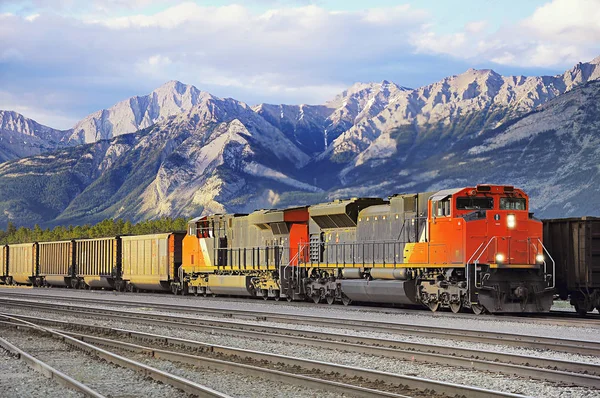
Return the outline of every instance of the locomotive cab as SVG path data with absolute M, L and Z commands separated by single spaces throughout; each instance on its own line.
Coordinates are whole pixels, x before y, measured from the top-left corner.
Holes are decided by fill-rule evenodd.
M 553 272 L 550 266 L 546 263 L 542 241 L 542 223 L 529 212 L 527 195 L 522 191 L 511 186 L 479 185 L 474 188 L 467 188 L 435 194 L 430 200 L 431 216 L 429 222 L 430 244 L 434 263 L 465 263 L 465 279 L 469 302 L 476 312 L 485 308 L 491 312 L 530 312 L 547 311 L 551 305 L 553 286 L 551 282 Z

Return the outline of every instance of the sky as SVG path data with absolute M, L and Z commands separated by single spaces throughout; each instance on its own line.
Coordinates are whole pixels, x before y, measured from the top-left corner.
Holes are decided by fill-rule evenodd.
M 555 75 L 600 55 L 600 0 L 428 0 L 414 1 L 290 0 L 186 1 L 164 0 L 0 0 L 0 109 L 16 111 L 53 128 L 68 129 L 88 114 L 135 95 L 144 95 L 170 80 L 178 80 L 221 97 L 232 97 L 252 105 L 260 103 L 317 104 L 326 102 L 355 82 L 376 82 L 388 80 L 406 87 L 419 87 L 471 68 L 491 68 L 504 75 Z

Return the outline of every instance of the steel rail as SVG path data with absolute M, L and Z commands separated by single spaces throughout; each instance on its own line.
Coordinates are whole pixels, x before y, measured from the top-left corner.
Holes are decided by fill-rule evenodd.
M 484 396 L 493 397 L 523 397 L 522 395 L 445 382 L 434 380 L 367 369 L 270 353 L 218 345 L 142 332 L 130 331 L 119 329 L 121 335 L 146 341 L 152 340 L 160 344 L 167 344 L 194 350 L 199 353 L 229 357 L 233 360 L 251 360 L 257 363 L 268 363 L 288 366 L 295 369 L 299 368 L 314 372 L 337 375 L 348 378 L 388 384 L 392 388 L 403 386 L 430 394 L 443 394 L 451 397 L 458 396 L 467 398 Z M 200 355 L 195 355 L 150 347 L 99 337 L 70 332 L 63 333 L 78 340 L 92 344 L 111 346 L 121 349 L 127 349 L 152 355 L 159 358 L 189 363 L 196 366 L 204 361 L 208 364 L 214 364 L 220 362 L 221 366 L 226 365 L 231 369 L 233 361 L 217 360 Z M 269 369 L 253 366 L 259 375 Z M 380 396 L 386 390 L 378 390 L 366 389 Z
M 503 345 L 555 351 L 586 355 L 600 356 L 600 342 L 592 341 L 576 340 L 494 332 L 487 332 L 427 326 L 415 326 L 406 324 L 356 320 L 340 318 L 332 318 L 309 316 L 270 314 L 262 312 L 242 311 L 244 315 L 241 319 L 247 319 L 280 323 L 288 323 L 331 328 L 380 333 L 390 333 L 404 335 L 417 335 L 421 337 L 425 337 L 491 344 L 499 344 Z M 29 303 L 35 304 L 36 308 L 49 307 L 53 309 L 80 309 L 93 310 L 99 313 L 103 312 L 108 315 L 113 314 L 123 314 L 142 317 L 161 316 L 156 314 L 136 313 L 118 310 L 83 307 L 70 304 L 43 303 L 26 300 L 0 298 L 0 304 L 5 303 L 13 305 L 25 305 Z M 166 307 L 150 304 L 144 306 L 137 304 L 144 308 L 162 308 L 166 311 L 184 312 L 187 316 L 198 314 L 231 318 L 238 310 L 219 310 L 191 308 L 186 310 L 176 306 Z M 216 324 L 233 326 L 241 323 L 202 319 L 202 323 Z M 265 326 L 263 330 L 277 330 L 277 327 Z M 260 328 L 260 325 L 252 325 L 256 328 Z M 189 318 L 185 321 L 194 320 Z
M 0 346 L 12 355 L 19 359 L 24 361 L 27 365 L 47 378 L 56 380 L 57 382 L 66 387 L 80 392 L 89 397 L 96 398 L 102 398 L 106 397 L 82 383 L 74 379 L 24 351 L 0 336 Z
M 16 322 L 22 322 L 24 327 L 26 327 L 48 333 L 63 340 L 68 344 L 75 346 L 83 351 L 91 353 L 109 362 L 124 368 L 128 368 L 158 381 L 172 386 L 199 397 L 216 398 L 231 398 L 230 396 L 194 382 L 149 366 L 100 348 L 55 330 L 43 327 L 31 322 L 20 319 L 9 314 L 0 313 L 0 317 Z
M 357 312 L 365 311 L 367 308 L 371 311 L 386 313 L 397 313 L 417 315 L 425 314 L 437 317 L 448 317 L 452 319 L 474 319 L 480 321 L 502 321 L 521 322 L 525 319 L 530 323 L 560 326 L 576 326 L 596 328 L 600 328 L 600 314 L 589 314 L 583 318 L 574 312 L 560 311 L 552 311 L 548 313 L 532 314 L 508 314 L 478 315 L 462 313 L 457 314 L 442 312 L 431 313 L 429 310 L 417 311 L 413 309 L 385 308 L 372 306 L 363 308 L 353 307 L 345 307 L 346 310 Z M 36 288 L 28 293 L 11 291 L 5 292 L 7 296 L 44 298 L 67 301 L 77 301 L 112 304 L 117 303 L 128 306 L 149 305 L 157 307 L 173 307 L 169 304 L 155 304 L 136 301 L 128 301 L 121 299 L 97 298 L 89 298 L 73 296 L 60 296 L 52 294 L 38 293 L 42 288 Z M 113 292 L 115 296 L 124 298 L 128 297 L 141 298 L 148 295 L 153 297 L 168 296 L 167 294 L 151 293 L 146 293 L 139 295 L 132 293 Z M 286 307 L 297 307 L 301 304 L 314 305 L 310 303 L 298 302 L 290 303 L 283 301 L 276 305 Z M 199 309 L 195 306 L 181 305 L 183 311 Z M 223 309 L 207 309 L 205 311 L 226 311 Z M 241 299 L 234 302 L 248 302 L 248 299 Z M 197 300 L 212 300 L 211 296 Z M 219 300 L 231 300 L 231 298 L 219 297 Z M 0 284 L 0 291 L 4 287 Z M 243 310 L 228 310 L 232 311 L 245 311 Z M 187 296 L 193 301 L 193 297 Z
M 253 337 L 320 348 L 332 349 L 391 358 L 450 366 L 456 366 L 468 369 L 483 370 L 498 372 L 509 375 L 515 375 L 529 377 L 542 380 L 572 384 L 589 387 L 596 387 L 600 385 L 600 365 L 560 360 L 546 359 L 537 357 L 458 348 L 449 348 L 441 346 L 409 343 L 402 343 L 405 349 L 391 348 L 398 343 L 392 340 L 353 338 L 353 342 L 325 340 L 318 338 L 303 337 L 252 331 L 244 331 L 244 337 Z M 121 329 L 86 325 L 78 323 L 30 317 L 21 315 L 13 315 L 19 318 L 31 319 L 41 323 L 62 326 L 74 326 L 79 330 L 84 329 L 100 331 L 107 333 L 118 333 L 145 337 L 144 333 Z M 217 332 L 239 337 L 240 329 L 231 329 L 204 325 L 192 324 L 190 329 L 204 331 L 211 330 Z M 180 327 L 181 323 L 161 322 L 155 322 L 149 318 L 149 323 L 153 325 L 174 326 Z M 329 337 L 338 337 L 342 340 L 349 336 L 343 335 L 328 336 Z M 446 351 L 443 355 L 436 351 Z

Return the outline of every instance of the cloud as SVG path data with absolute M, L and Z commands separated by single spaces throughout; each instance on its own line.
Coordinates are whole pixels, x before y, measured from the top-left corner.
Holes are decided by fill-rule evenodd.
M 37 10 L 35 19 L 19 15 L 0 15 L 0 42 L 9 44 L 0 51 L 0 84 L 15 94 L 23 84 L 33 91 L 37 86 L 52 87 L 64 93 L 80 85 L 78 96 L 90 92 L 89 104 L 95 103 L 92 92 L 110 87 L 136 87 L 128 96 L 137 93 L 142 94 L 171 79 L 177 79 L 212 91 L 217 95 L 235 96 L 250 103 L 267 101 L 288 102 L 324 102 L 356 80 L 370 80 L 379 75 L 384 79 L 381 66 L 387 67 L 386 58 L 397 61 L 398 54 L 411 55 L 408 33 L 427 21 L 427 13 L 407 5 L 351 12 L 331 11 L 317 6 L 287 7 L 258 12 L 240 5 L 205 7 L 188 1 L 149 15 L 139 14 L 122 17 L 95 15 L 76 18 Z M 101 106 L 110 106 L 114 100 Z
M 590 60 L 600 53 L 600 0 L 554 0 L 534 10 L 532 15 L 515 23 L 506 26 L 495 32 L 484 34 L 485 21 L 467 23 L 461 31 L 447 34 L 437 34 L 432 25 L 412 35 L 418 52 L 430 54 L 444 54 L 477 62 L 490 61 L 501 64 L 526 67 L 564 67 L 580 61 Z
M 312 4 L 299 6 L 303 0 L 243 0 L 234 5 L 202 6 L 195 2 L 178 2 L 174 0 L 93 0 L 89 2 L 70 0 L 31 0 L 19 10 L 0 15 L 0 86 L 18 106 L 45 111 L 45 116 L 61 110 L 75 119 L 135 94 L 145 94 L 168 80 L 177 79 L 219 96 L 230 96 L 252 104 L 263 102 L 290 103 L 322 103 L 356 81 L 393 80 L 405 86 L 416 86 L 432 82 L 450 74 L 462 72 L 471 66 L 495 64 L 522 66 L 543 66 L 560 67 L 591 58 L 599 53 L 598 16 L 598 0 L 555 0 L 536 10 L 531 16 L 494 32 L 485 20 L 471 21 L 458 30 L 440 34 L 429 12 L 409 5 L 348 11 L 332 10 Z M 13 5 L 23 3 L 0 0 L 0 6 Z M 261 2 L 261 7 L 247 6 L 253 2 Z M 58 102 L 49 99 L 53 95 L 60 97 Z M 4 105 L 11 106 L 5 96 Z

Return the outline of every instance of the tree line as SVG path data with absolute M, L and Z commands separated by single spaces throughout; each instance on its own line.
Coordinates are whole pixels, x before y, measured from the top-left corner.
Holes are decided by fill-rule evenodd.
M 32 228 L 24 227 L 18 227 L 11 222 L 8 223 L 6 231 L 0 229 L 0 244 L 12 244 L 34 242 L 54 241 L 87 238 L 97 238 L 114 236 L 119 235 L 139 235 L 187 230 L 187 220 L 183 218 L 174 218 L 167 217 L 153 220 L 142 221 L 135 224 L 128 220 L 118 219 L 106 219 L 94 225 L 87 224 L 79 226 L 57 226 L 52 229 L 49 228 L 43 229 L 37 224 Z

